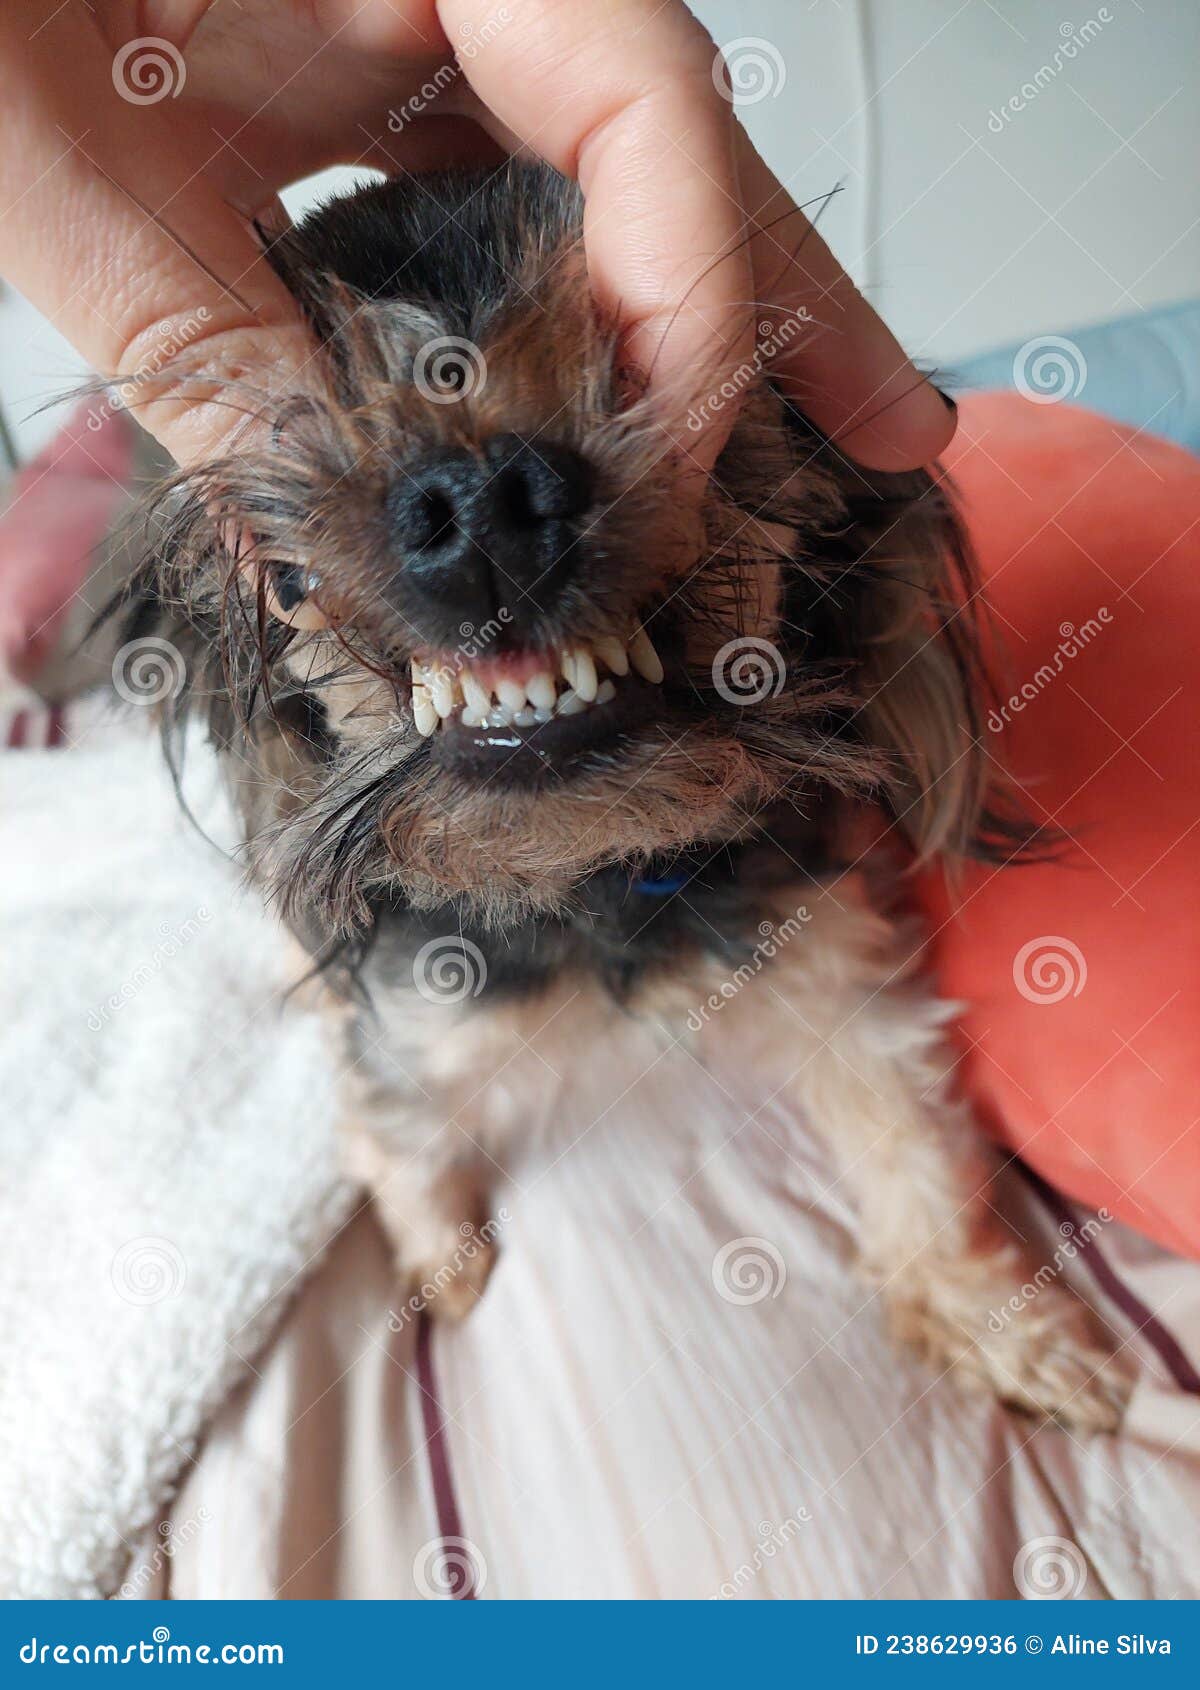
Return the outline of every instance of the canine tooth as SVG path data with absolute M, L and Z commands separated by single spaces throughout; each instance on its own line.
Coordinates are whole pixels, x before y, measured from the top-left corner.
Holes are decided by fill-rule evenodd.
M 596 667 L 590 650 L 585 647 L 576 647 L 573 653 L 574 667 L 574 676 L 569 678 L 574 689 L 585 702 L 593 702 L 596 696 L 598 681 Z
M 538 672 L 529 678 L 525 685 L 525 692 L 531 705 L 538 709 L 552 711 L 556 700 L 556 688 L 554 678 L 547 669 Z
M 586 710 L 589 706 L 574 690 L 568 689 L 558 701 L 556 708 L 556 714 L 560 716 L 572 715 Z
M 467 708 L 473 713 L 481 718 L 486 714 L 491 702 L 491 696 L 469 668 L 463 670 L 460 679 L 461 687 Z M 480 725 L 478 721 L 469 725 Z
M 443 666 L 427 672 L 426 684 L 438 716 L 445 718 L 453 712 L 456 704 L 456 693 L 455 678 L 452 671 Z
M 426 737 L 432 735 L 438 727 L 439 717 L 428 688 L 421 683 L 413 686 L 412 703 L 414 722 L 419 733 Z
M 604 704 L 611 701 L 616 695 L 616 689 L 612 679 L 606 679 L 598 686 L 595 703 Z
M 524 708 L 526 697 L 526 688 L 522 683 L 508 679 L 501 679 L 497 684 L 496 690 L 501 706 L 512 712 L 516 712 Z
M 622 677 L 628 674 L 630 665 L 628 655 L 618 639 L 612 636 L 603 636 L 593 641 L 594 651 L 615 675 Z
M 643 628 L 638 628 L 629 642 L 629 656 L 633 667 L 639 675 L 653 684 L 660 684 L 664 677 L 663 667 L 653 644 Z
M 536 714 L 532 708 L 526 707 L 517 711 L 514 717 L 514 725 L 521 727 L 530 727 L 536 724 Z

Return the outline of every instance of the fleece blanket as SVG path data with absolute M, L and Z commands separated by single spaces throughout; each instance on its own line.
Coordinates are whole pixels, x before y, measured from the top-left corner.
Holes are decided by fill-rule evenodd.
M 0 1329 L 5 1333 L 0 1405 L 0 1596 L 83 1597 L 107 1594 L 231 1383 L 245 1374 L 295 1287 L 345 1211 L 332 1150 L 332 1077 L 314 1014 L 295 1003 L 280 1012 L 286 965 L 282 938 L 252 899 L 244 898 L 221 843 L 229 831 L 211 768 L 193 783 L 192 800 L 216 843 L 207 842 L 182 818 L 143 718 L 124 725 L 104 711 L 45 722 L 28 699 L 10 718 L 26 748 L 0 754 L 0 1027 Z

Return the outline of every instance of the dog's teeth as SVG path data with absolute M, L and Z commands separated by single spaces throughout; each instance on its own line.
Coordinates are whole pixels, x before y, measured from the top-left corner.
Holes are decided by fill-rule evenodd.
M 484 726 L 492 728 L 512 726 L 515 713 L 502 704 L 490 707 Z
M 426 673 L 426 684 L 438 717 L 445 718 L 452 714 L 456 706 L 456 690 L 454 674 L 448 668 L 440 667 Z
M 611 679 L 605 679 L 598 687 L 595 700 L 596 704 L 605 704 L 615 698 L 616 694 L 615 685 Z
M 595 654 L 600 657 L 612 673 L 620 677 L 627 675 L 630 667 L 629 659 L 624 648 L 616 638 L 611 636 L 602 636 L 593 642 Z
M 514 725 L 525 728 L 534 726 L 536 722 L 536 715 L 534 709 L 526 707 L 517 711 L 514 717 Z
M 426 737 L 432 735 L 439 725 L 439 714 L 434 704 L 428 687 L 422 684 L 417 684 L 413 686 L 412 703 L 414 722 L 419 733 Z
M 511 712 L 518 712 L 524 707 L 526 699 L 526 688 L 522 683 L 508 679 L 501 679 L 497 684 L 496 690 L 499 701 L 502 707 Z
M 558 700 L 555 713 L 560 716 L 567 716 L 582 712 L 588 708 L 587 704 L 573 689 L 569 689 Z
M 629 642 L 629 656 L 633 667 L 639 675 L 653 684 L 660 684 L 664 677 L 664 669 L 653 644 L 643 628 L 638 628 Z
M 553 711 L 556 697 L 556 688 L 554 679 L 549 671 L 544 670 L 536 673 L 527 680 L 524 689 L 530 704 L 536 709 Z
M 491 694 L 483 686 L 469 668 L 463 670 L 460 678 L 461 686 L 467 709 L 482 720 L 486 714 L 491 702 Z M 481 723 L 477 721 L 467 725 L 477 726 Z
M 486 719 L 484 713 L 471 709 L 469 705 L 461 713 L 461 722 L 468 727 L 481 727 Z
M 576 647 L 573 653 L 573 663 L 574 675 L 568 678 L 581 699 L 588 703 L 593 702 L 596 697 L 598 682 L 596 667 L 590 650 L 585 647 Z
M 539 723 L 546 723 L 553 719 L 555 712 L 552 708 L 537 707 L 533 712 L 535 721 Z
M 562 651 L 560 662 L 560 668 L 563 677 L 566 681 L 569 688 L 574 687 L 576 669 L 575 664 L 575 653 L 573 649 L 567 648 Z

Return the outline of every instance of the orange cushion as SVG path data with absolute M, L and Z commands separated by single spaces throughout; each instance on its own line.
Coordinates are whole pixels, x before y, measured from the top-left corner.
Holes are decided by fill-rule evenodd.
M 1003 870 L 973 868 L 951 898 L 939 875 L 925 875 L 919 889 L 935 930 L 934 959 L 943 993 L 964 1002 L 964 1082 L 1000 1139 L 1066 1194 L 1115 1215 L 1173 1250 L 1200 1257 L 1200 459 L 1175 446 L 1067 405 L 1035 405 L 1015 394 L 966 398 L 949 466 L 960 487 L 1003 645 L 1003 707 L 989 719 L 988 741 L 1020 784 L 1029 812 L 1069 830 L 1075 842 L 1062 862 Z

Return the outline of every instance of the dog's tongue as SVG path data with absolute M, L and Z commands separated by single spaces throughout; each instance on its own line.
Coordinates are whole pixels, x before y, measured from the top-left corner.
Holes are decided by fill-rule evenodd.
M 49 446 L 16 476 L 8 503 L 0 519 L 0 666 L 20 681 L 30 684 L 53 651 L 66 611 L 87 578 L 93 556 L 125 501 L 133 467 L 133 436 L 130 422 L 119 412 L 102 413 L 93 403 L 79 408 Z

